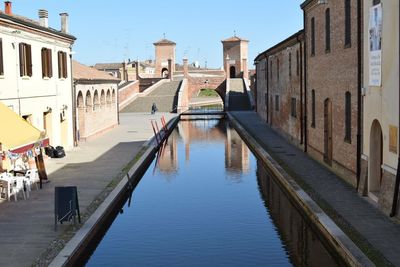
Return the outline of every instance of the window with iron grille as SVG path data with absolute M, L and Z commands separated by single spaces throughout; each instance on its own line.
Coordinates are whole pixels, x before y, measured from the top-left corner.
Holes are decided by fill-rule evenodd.
M 279 95 L 276 95 L 275 98 L 275 110 L 278 111 L 279 111 Z
M 289 77 L 291 77 L 292 63 L 292 57 L 290 52 L 289 54 Z
M 51 78 L 53 74 L 52 71 L 52 50 L 47 48 L 42 48 L 41 52 L 42 68 L 42 78 L 48 77 L 46 78 Z
M 295 118 L 297 117 L 296 110 L 296 98 L 291 98 L 291 116 Z
M 67 66 L 67 56 L 65 52 L 59 51 L 58 54 L 58 74 L 59 78 L 66 78 L 68 77 Z
M 299 63 L 300 65 L 299 58 L 299 52 L 297 49 L 296 54 L 296 75 L 299 76 L 299 72 L 300 68 Z
M 20 76 L 22 77 L 27 76 L 31 77 L 32 75 L 32 62 L 31 45 L 24 43 L 20 43 L 19 46 L 19 56 L 20 72 Z

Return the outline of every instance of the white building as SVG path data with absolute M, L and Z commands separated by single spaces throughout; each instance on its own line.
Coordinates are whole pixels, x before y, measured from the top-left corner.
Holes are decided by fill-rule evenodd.
M 364 1 L 364 21 L 363 40 L 364 61 L 363 82 L 364 86 L 363 107 L 363 141 L 362 170 L 360 189 L 364 195 L 368 195 L 386 213 L 398 214 L 399 205 L 396 206 L 398 200 L 394 200 L 396 179 L 399 156 L 399 41 L 399 0 L 377 1 Z
M 72 46 L 76 38 L 68 33 L 68 14 L 64 13 L 60 14 L 62 27 L 60 31 L 48 27 L 48 15 L 46 10 L 39 10 L 39 20 L 37 21 L 16 15 L 12 13 L 11 2 L 5 2 L 5 12 L 0 12 L 0 101 L 12 109 L 38 129 L 45 131 L 50 140 L 50 144 L 54 146 L 61 145 L 67 148 L 74 145 L 73 131 L 73 114 L 74 106 L 72 100 L 72 89 L 71 58 Z

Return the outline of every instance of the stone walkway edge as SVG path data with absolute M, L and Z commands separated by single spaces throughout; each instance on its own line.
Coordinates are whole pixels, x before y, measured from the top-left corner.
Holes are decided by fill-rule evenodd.
M 318 205 L 277 162 L 271 156 L 259 143 L 241 124 L 231 113 L 228 113 L 229 120 L 242 138 L 261 161 L 265 164 L 275 177 L 278 182 L 283 188 L 296 202 L 301 210 L 314 224 L 322 236 L 329 244 L 342 258 L 349 266 L 376 266 L 369 259 L 353 242 L 333 221 Z
M 124 198 L 124 193 L 126 193 L 134 183 L 138 183 L 140 180 L 143 172 L 145 172 L 149 164 L 150 164 L 162 143 L 158 144 L 155 135 L 142 146 L 145 151 L 131 168 L 129 169 L 124 177 L 131 177 L 126 179 L 123 178 L 114 189 L 80 228 L 72 238 L 67 243 L 64 247 L 52 261 L 49 266 L 51 267 L 68 266 L 73 266 L 81 261 L 81 256 L 85 254 L 86 245 L 101 231 L 104 222 L 112 215 L 114 210 Z M 174 117 L 167 123 L 168 133 L 164 136 L 163 141 L 167 138 L 179 121 L 179 117 Z

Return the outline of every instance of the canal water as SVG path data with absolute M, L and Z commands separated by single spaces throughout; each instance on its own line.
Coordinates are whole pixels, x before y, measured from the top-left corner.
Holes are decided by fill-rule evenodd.
M 132 194 L 130 203 L 126 203 L 102 239 L 86 264 L 88 266 L 323 266 L 340 266 L 333 255 L 326 249 L 310 224 L 286 196 L 275 180 L 255 157 L 234 129 L 229 126 L 227 120 L 186 120 L 179 123 L 163 149 L 144 175 Z

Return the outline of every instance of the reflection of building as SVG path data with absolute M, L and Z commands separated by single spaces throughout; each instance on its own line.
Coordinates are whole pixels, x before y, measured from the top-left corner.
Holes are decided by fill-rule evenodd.
M 168 139 L 166 144 L 165 146 L 160 153 L 158 161 L 158 169 L 165 174 L 175 174 L 178 169 L 177 141 L 179 136 L 177 132 L 173 131 Z
M 397 199 L 393 202 L 393 197 L 395 189 L 395 184 L 399 151 L 398 139 L 399 135 L 399 60 L 399 0 L 389 0 L 387 1 L 382 1 L 382 25 L 378 22 L 374 22 L 378 27 L 382 29 L 382 33 L 381 72 L 376 75 L 381 77 L 381 86 L 370 86 L 371 76 L 376 74 L 369 68 L 376 68 L 376 65 L 370 63 L 370 51 L 368 38 L 364 38 L 364 64 L 363 73 L 365 92 L 363 99 L 363 154 L 361 162 L 362 166 L 362 171 L 360 185 L 360 191 L 378 203 L 379 207 L 387 214 L 391 212 L 393 203 L 398 203 Z M 370 9 L 372 6 L 372 1 L 364 1 L 364 36 L 368 36 L 370 13 Z M 395 211 L 398 212 L 398 205 Z
M 227 128 L 227 137 L 225 145 L 225 166 L 228 172 L 229 173 L 238 174 L 245 173 L 249 171 L 249 149 L 245 143 L 234 129 Z
M 288 249 L 291 260 L 295 266 L 322 266 L 326 267 L 335 266 L 343 266 L 346 265 L 335 262 L 337 259 L 332 256 L 325 247 L 318 236 L 310 226 L 309 222 L 304 220 L 301 214 L 279 186 L 277 182 L 273 179 L 260 162 L 257 163 L 257 179 L 261 196 L 277 229 L 282 237 L 282 239 Z
M 68 33 L 68 14 L 64 13 L 60 14 L 61 18 L 61 31 L 50 28 L 48 24 L 48 11 L 39 9 L 39 21 L 34 20 L 19 16 L 12 13 L 11 2 L 6 2 L 5 13 L 0 12 L 0 101 L 12 109 L 19 115 L 38 129 L 43 130 L 50 139 L 50 144 L 56 146 L 61 145 L 65 147 L 73 147 L 73 115 L 71 65 L 71 52 L 75 37 Z

